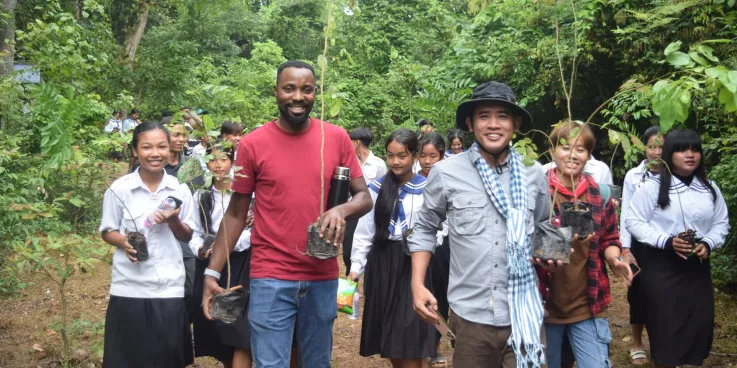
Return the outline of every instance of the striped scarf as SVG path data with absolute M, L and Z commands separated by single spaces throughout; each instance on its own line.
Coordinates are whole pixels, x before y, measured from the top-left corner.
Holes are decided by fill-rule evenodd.
M 507 161 L 511 174 L 510 186 L 512 197 L 511 204 L 496 172 L 481 156 L 474 162 L 488 195 L 496 208 L 507 221 L 507 241 L 506 246 L 509 271 L 508 290 L 508 301 L 511 319 L 512 333 L 508 341 L 515 353 L 518 367 L 539 367 L 545 363 L 544 347 L 539 339 L 543 320 L 543 309 L 541 297 L 537 289 L 538 285 L 536 274 L 530 259 L 531 244 L 526 231 L 525 219 L 527 212 L 528 193 L 526 177 L 520 156 L 510 146 Z M 469 149 L 480 156 L 477 142 Z

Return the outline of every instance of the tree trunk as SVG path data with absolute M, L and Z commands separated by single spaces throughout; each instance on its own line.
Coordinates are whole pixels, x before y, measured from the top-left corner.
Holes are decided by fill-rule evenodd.
M 75 18 L 78 22 L 81 18 L 81 12 L 83 5 L 83 0 L 71 0 L 72 5 L 74 10 Z
M 139 14 L 138 23 L 134 28 L 131 28 L 126 38 L 125 47 L 125 54 L 128 59 L 128 66 L 132 68 L 134 64 L 136 51 L 142 39 L 146 26 L 151 5 L 150 0 L 142 0 Z
M 4 0 L 2 12 L 8 16 L 6 17 L 0 18 L 0 77 L 10 74 L 14 69 L 15 23 L 15 9 L 17 4 L 17 0 Z

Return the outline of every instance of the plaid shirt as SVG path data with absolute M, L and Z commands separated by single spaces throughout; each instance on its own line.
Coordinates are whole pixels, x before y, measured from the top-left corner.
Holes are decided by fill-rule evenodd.
M 584 202 L 591 204 L 594 223 L 594 230 L 595 234 L 590 241 L 588 260 L 586 265 L 588 278 L 587 283 L 588 304 L 593 317 L 608 307 L 611 301 L 610 285 L 606 268 L 605 251 L 609 246 L 616 246 L 622 248 L 619 238 L 618 221 L 615 207 L 610 199 L 605 209 L 602 209 L 602 200 L 598 185 L 588 174 L 582 174 L 585 179 L 589 181 L 589 186 L 586 193 Z M 549 299 L 550 294 L 549 289 L 552 279 L 552 274 L 536 266 L 539 279 L 539 289 L 543 297 L 544 303 Z M 560 213 L 557 204 L 554 204 L 555 218 L 554 223 L 559 224 Z M 555 193 L 555 188 L 549 180 L 549 188 L 551 196 Z M 557 195 L 573 202 L 573 198 L 567 198 L 558 191 Z

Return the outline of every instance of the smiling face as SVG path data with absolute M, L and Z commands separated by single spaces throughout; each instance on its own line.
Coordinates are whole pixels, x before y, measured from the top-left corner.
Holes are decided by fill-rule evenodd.
M 169 157 L 169 140 L 165 131 L 161 129 L 152 129 L 139 134 L 137 144 L 133 149 L 133 153 L 138 159 L 141 169 L 153 173 L 161 172 Z
M 572 138 L 569 136 L 563 141 L 559 142 L 551 153 L 557 168 L 557 171 L 565 178 L 573 177 L 575 182 L 583 171 L 585 164 L 590 158 L 590 153 L 585 146 L 583 139 Z
M 243 134 L 244 133 L 241 131 L 231 134 L 229 133 L 227 134 L 223 134 L 223 139 L 230 141 L 233 147 L 237 149 L 239 142 L 243 135 Z
M 211 153 L 211 157 L 207 164 L 208 169 L 212 172 L 215 178 L 219 180 L 227 179 L 231 170 L 232 162 L 226 154 L 219 150 L 213 149 Z
M 673 167 L 672 171 L 677 174 L 683 176 L 689 176 L 694 173 L 701 163 L 701 153 L 697 149 L 689 148 L 682 151 L 677 151 L 673 153 L 672 158 Z
M 463 143 L 461 139 L 459 138 L 454 138 L 451 143 L 450 146 L 451 150 L 453 154 L 458 154 L 462 152 L 463 150 Z
M 506 104 L 495 102 L 481 102 L 474 108 L 473 119 L 467 117 L 466 122 L 468 127 L 475 135 L 477 142 L 487 151 L 495 154 L 501 152 L 508 146 L 512 139 L 515 132 L 518 131 L 521 125 L 521 117 L 514 116 L 510 107 Z
M 274 92 L 280 112 L 280 116 L 291 126 L 296 127 L 301 125 L 308 121 L 310 113 L 313 107 L 316 92 L 314 72 L 306 68 L 288 67 L 283 70 L 279 76 L 277 82 Z
M 426 177 L 428 176 L 431 169 L 434 164 L 438 162 L 443 158 L 443 155 L 433 144 L 429 143 L 423 146 L 419 154 L 419 161 L 421 168 L 421 174 Z
M 177 124 L 170 128 L 171 140 L 171 151 L 178 154 L 184 150 L 184 146 L 188 139 L 188 135 L 185 128 L 184 124 Z
M 386 162 L 393 174 L 399 178 L 402 178 L 412 173 L 412 166 L 414 161 L 415 155 L 408 151 L 405 145 L 404 145 L 393 140 L 386 148 Z

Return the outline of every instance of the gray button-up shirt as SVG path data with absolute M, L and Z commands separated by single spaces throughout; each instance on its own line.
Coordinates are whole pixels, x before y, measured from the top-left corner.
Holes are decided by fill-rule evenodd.
M 467 151 L 439 162 L 431 170 L 427 184 L 423 191 L 424 203 L 418 214 L 413 235 L 408 238 L 411 252 L 427 251 L 434 252 L 437 231 L 441 229 L 443 220 L 449 219 L 450 259 L 448 301 L 454 313 L 466 320 L 487 325 L 506 326 L 511 324 L 507 294 L 509 273 L 507 269 L 506 238 L 506 221 L 490 200 L 477 170 L 473 163 L 480 155 Z M 528 234 L 533 234 L 535 222 L 544 221 L 549 217 L 550 199 L 547 182 L 542 166 L 536 162 L 533 166 L 525 168 L 528 185 L 528 214 L 526 218 Z M 511 176 L 508 166 L 502 165 L 501 184 L 511 200 L 511 194 L 509 186 Z

